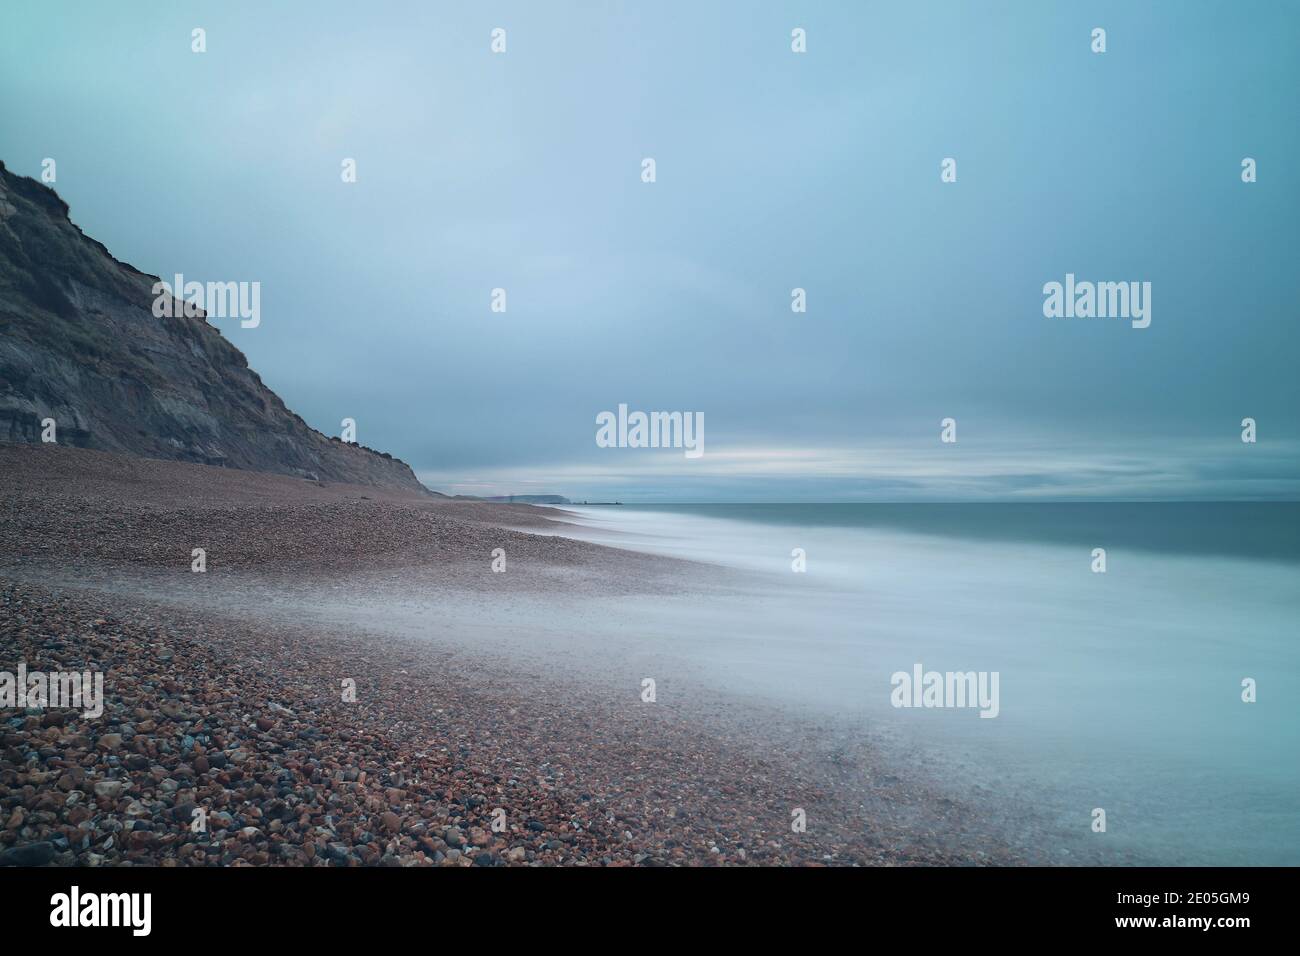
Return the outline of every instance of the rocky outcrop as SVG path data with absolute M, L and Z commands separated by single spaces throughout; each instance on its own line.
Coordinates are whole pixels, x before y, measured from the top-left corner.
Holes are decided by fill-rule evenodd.
M 48 187 L 30 178 L 15 176 L 0 163 L 0 442 L 40 442 L 43 419 L 54 419 L 59 444 L 388 488 L 422 488 L 408 465 L 388 455 L 326 437 L 289 410 L 248 366 L 247 359 L 202 316 L 155 317 L 153 285 L 159 280 L 115 259 L 103 245 L 85 236 L 70 220 L 68 206 Z

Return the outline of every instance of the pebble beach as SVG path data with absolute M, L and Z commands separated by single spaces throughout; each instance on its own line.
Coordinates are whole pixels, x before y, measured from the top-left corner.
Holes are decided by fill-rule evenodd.
M 336 627 L 186 601 L 185 590 L 227 572 L 232 587 L 275 588 L 357 572 L 437 575 L 441 587 L 474 590 L 486 601 L 509 601 L 503 578 L 521 590 L 615 586 L 625 576 L 650 590 L 688 571 L 679 563 L 556 536 L 563 512 L 391 492 L 61 448 L 0 445 L 0 670 L 93 671 L 104 674 L 104 713 L 93 718 L 73 709 L 29 708 L 0 711 L 0 865 L 118 866 L 474 866 L 973 865 L 1036 862 L 974 803 L 955 802 L 924 779 L 887 763 L 867 740 L 841 740 L 801 746 L 816 731 L 794 718 L 769 718 L 761 736 L 749 732 L 754 718 L 738 706 L 645 705 L 572 680 L 514 672 L 472 651 L 341 623 Z M 484 571 L 496 546 L 510 553 L 510 576 Z M 190 554 L 204 542 L 209 571 L 193 574 Z

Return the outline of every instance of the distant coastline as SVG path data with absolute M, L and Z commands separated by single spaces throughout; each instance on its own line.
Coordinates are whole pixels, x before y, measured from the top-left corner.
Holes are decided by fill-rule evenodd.
M 557 494 L 524 494 L 520 495 L 489 496 L 482 499 L 494 503 L 555 505 L 573 504 L 568 498 Z

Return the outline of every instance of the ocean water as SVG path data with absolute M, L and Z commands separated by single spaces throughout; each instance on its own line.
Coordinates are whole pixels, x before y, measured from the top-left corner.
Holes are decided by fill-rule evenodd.
M 722 691 L 758 695 L 779 705 L 881 725 L 939 762 L 957 791 L 973 780 L 1032 801 L 1065 833 L 1091 833 L 1094 807 L 1106 810 L 1106 831 L 1094 837 L 1154 861 L 1191 864 L 1300 865 L 1300 503 L 1090 503 L 1080 504 L 676 505 L 575 508 L 581 538 L 736 568 L 745 584 L 729 593 L 691 592 L 607 609 L 636 639 L 687 660 Z M 900 708 L 892 704 L 892 674 L 923 670 L 998 673 L 998 715 L 982 719 L 975 708 Z M 1093 572 L 1093 549 L 1106 549 L 1106 573 Z M 1256 701 L 1243 702 L 1243 680 L 1255 681 Z M 806 572 L 791 570 L 796 548 L 806 555 Z

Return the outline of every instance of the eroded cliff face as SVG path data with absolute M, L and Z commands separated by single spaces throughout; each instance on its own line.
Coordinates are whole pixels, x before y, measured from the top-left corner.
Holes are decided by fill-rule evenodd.
M 157 279 L 116 260 L 103 245 L 85 236 L 69 219 L 68 207 L 53 190 L 30 178 L 15 176 L 0 163 L 0 441 L 40 442 L 43 418 L 55 419 L 59 444 L 388 488 L 422 488 L 408 465 L 384 454 L 327 438 L 289 410 L 248 366 L 246 357 L 201 316 L 155 317 L 153 287 Z

